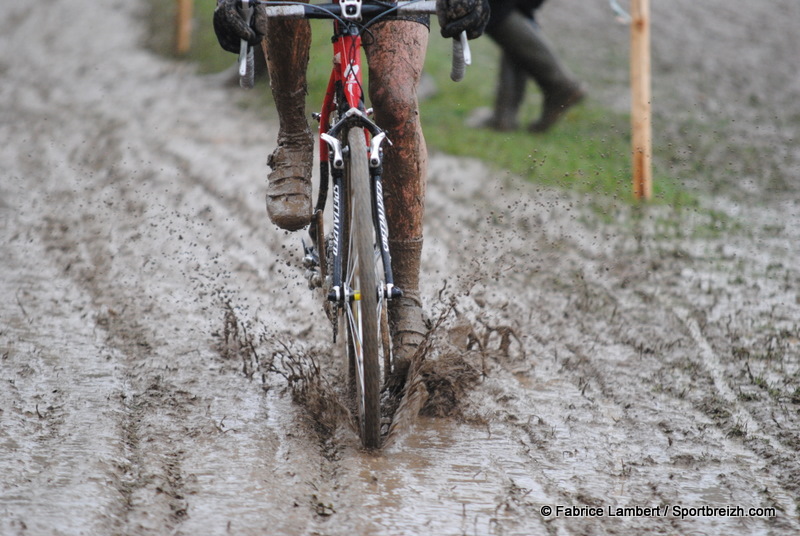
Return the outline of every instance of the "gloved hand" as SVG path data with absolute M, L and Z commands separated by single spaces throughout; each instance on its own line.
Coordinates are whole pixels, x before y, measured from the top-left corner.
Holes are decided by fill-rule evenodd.
M 262 41 L 263 35 L 255 30 L 256 22 L 262 11 L 256 6 L 250 26 L 236 7 L 236 0 L 217 0 L 217 5 L 214 11 L 213 20 L 213 27 L 219 43 L 224 50 L 238 54 L 240 50 L 240 40 L 246 40 L 250 46 L 256 45 Z
M 468 39 L 473 39 L 481 36 L 489 20 L 490 14 L 490 8 L 487 0 L 436 0 L 437 16 L 439 21 L 441 34 L 444 38 L 458 37 L 462 31 L 466 31 Z

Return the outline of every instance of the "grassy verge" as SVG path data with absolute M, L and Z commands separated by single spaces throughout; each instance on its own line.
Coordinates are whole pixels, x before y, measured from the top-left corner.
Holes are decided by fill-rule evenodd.
M 481 159 L 498 169 L 507 170 L 538 183 L 589 193 L 597 193 L 632 202 L 631 183 L 629 117 L 606 109 L 590 99 L 572 110 L 546 135 L 532 135 L 522 130 L 510 133 L 497 133 L 491 130 L 465 127 L 465 121 L 475 108 L 492 106 L 500 52 L 488 37 L 473 41 L 473 65 L 469 67 L 464 81 L 456 84 L 449 80 L 450 60 L 450 42 L 440 38 L 434 19 L 425 70 L 435 81 L 437 92 L 421 104 L 421 114 L 427 142 L 431 150 Z M 219 49 L 210 21 L 216 0 L 196 0 L 192 50 L 184 59 L 197 63 L 200 73 L 218 72 L 230 67 L 236 57 Z M 309 69 L 309 110 L 314 111 L 322 99 L 330 68 L 329 22 L 312 21 L 314 38 Z M 158 51 L 170 55 L 174 3 L 150 0 L 152 12 L 149 45 Z M 694 200 L 676 182 L 656 171 L 654 191 L 656 202 L 679 206 L 694 205 Z M 540 93 L 531 81 L 520 119 L 523 125 L 530 123 L 539 114 Z M 274 119 L 272 107 L 264 104 L 270 100 L 269 91 L 261 87 L 242 101 L 264 109 Z

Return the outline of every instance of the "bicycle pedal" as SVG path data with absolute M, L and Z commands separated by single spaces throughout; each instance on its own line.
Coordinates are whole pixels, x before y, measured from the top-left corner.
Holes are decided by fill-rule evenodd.
M 304 267 L 307 269 L 314 269 L 319 267 L 319 256 L 316 249 L 313 245 L 308 246 L 303 239 L 301 239 L 304 255 L 302 262 Z
M 304 268 L 309 269 L 315 269 L 319 267 L 318 258 L 314 255 L 308 255 L 303 258 L 302 264 Z
M 309 269 L 305 271 L 304 276 L 308 283 L 309 290 L 313 290 L 322 287 L 322 279 L 321 275 L 318 270 L 314 269 Z

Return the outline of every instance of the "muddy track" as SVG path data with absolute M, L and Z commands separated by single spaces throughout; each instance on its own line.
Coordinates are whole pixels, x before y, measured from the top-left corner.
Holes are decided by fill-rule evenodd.
M 655 533 L 791 534 L 799 531 L 800 320 L 796 138 L 800 126 L 790 112 L 800 89 L 781 65 L 791 59 L 797 38 L 789 16 L 755 5 L 747 22 L 737 19 L 738 2 L 680 3 L 668 13 L 654 5 L 655 28 L 657 125 L 664 143 L 682 148 L 656 158 L 699 195 L 700 207 L 677 214 L 665 207 L 631 208 L 612 199 L 591 199 L 526 184 L 477 162 L 434 154 L 430 166 L 424 261 L 426 310 L 437 325 L 385 449 L 378 454 L 361 451 L 342 402 L 343 362 L 331 348 L 324 315 L 306 290 L 299 263 L 299 239 L 267 226 L 263 205 L 265 162 L 276 127 L 254 119 L 214 77 L 197 77 L 188 66 L 160 60 L 140 47 L 144 6 L 114 1 L 92 9 L 86 0 L 57 0 L 45 6 L 11 7 L 0 26 L 0 221 L 3 240 L 0 264 L 0 534 L 606 534 Z M 544 22 L 574 40 L 564 54 L 604 104 L 624 109 L 624 33 L 612 27 L 605 4 L 575 10 L 564 0 L 545 9 Z M 773 516 L 680 516 L 667 509 L 677 505 L 776 509 Z M 743 28 L 752 34 L 760 23 L 774 33 L 744 54 L 732 54 Z M 605 517 L 542 515 L 542 506 L 603 507 Z M 607 509 L 660 506 L 668 515 L 609 516 Z M 697 159 L 710 160 L 709 176 L 694 176 Z M 742 80 L 741 67 L 765 72 Z M 797 12 L 795 2 L 781 0 L 783 12 Z

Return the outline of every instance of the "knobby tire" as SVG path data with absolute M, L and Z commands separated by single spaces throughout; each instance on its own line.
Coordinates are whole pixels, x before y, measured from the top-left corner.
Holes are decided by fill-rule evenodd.
M 380 368 L 381 342 L 379 326 L 382 301 L 378 294 L 378 278 L 380 258 L 375 255 L 375 236 L 372 213 L 372 203 L 365 133 L 361 128 L 354 127 L 348 131 L 349 158 L 346 173 L 349 200 L 347 204 L 351 219 L 348 229 L 349 249 L 346 272 L 346 285 L 360 293 L 360 299 L 351 300 L 346 307 L 348 318 L 348 347 L 354 353 L 356 389 L 362 444 L 369 449 L 380 448 L 380 391 L 381 377 Z

